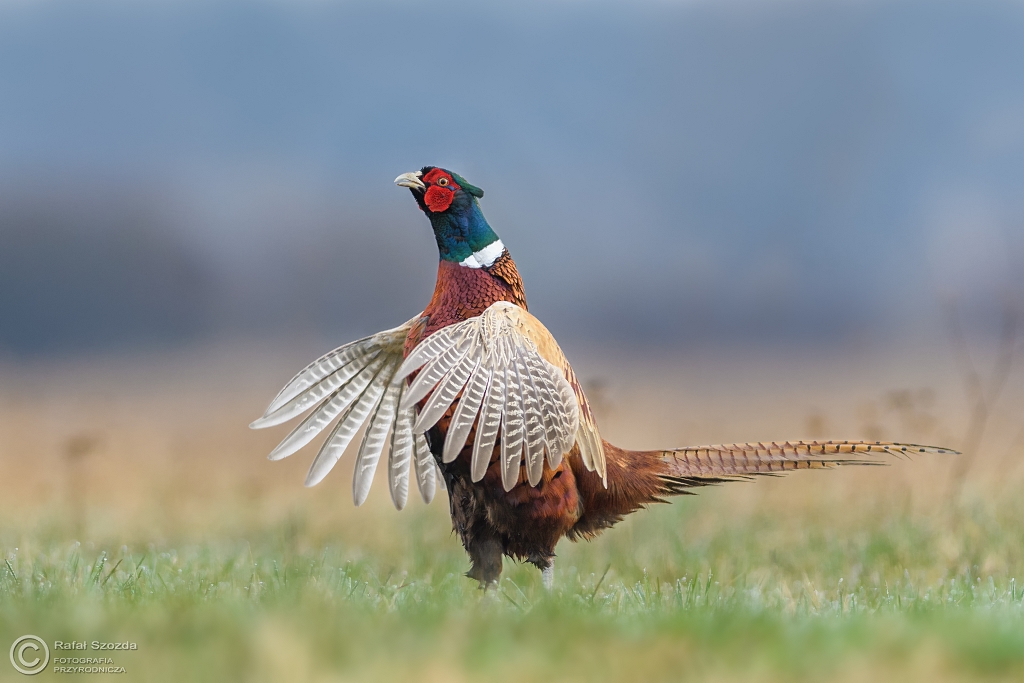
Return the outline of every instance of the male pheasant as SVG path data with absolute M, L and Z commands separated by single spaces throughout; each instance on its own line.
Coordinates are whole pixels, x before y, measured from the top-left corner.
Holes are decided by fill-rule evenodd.
M 941 448 L 884 442 L 804 441 L 721 445 L 654 451 L 628 451 L 604 441 L 580 383 L 551 333 L 528 311 L 523 284 L 512 257 L 482 214 L 478 200 L 484 192 L 451 171 L 429 165 L 418 172 L 401 174 L 394 183 L 408 189 L 432 225 L 441 259 L 434 293 L 424 311 L 400 326 L 339 347 L 310 364 L 280 391 L 253 429 L 276 425 L 313 410 L 271 453 L 272 461 L 292 455 L 338 418 L 305 478 L 307 487 L 320 483 L 345 451 L 362 425 L 367 426 L 356 456 L 352 495 L 357 506 L 366 499 L 380 456 L 388 449 L 388 478 L 392 501 L 399 510 L 406 504 L 412 472 L 424 501 L 430 502 L 439 486 L 448 490 L 452 521 L 473 564 L 467 575 L 485 587 L 499 580 L 503 555 L 530 562 L 542 570 L 545 585 L 551 587 L 556 543 L 562 538 L 590 538 L 642 507 L 700 486 L 795 470 L 872 463 L 872 455 L 899 452 L 951 452 Z

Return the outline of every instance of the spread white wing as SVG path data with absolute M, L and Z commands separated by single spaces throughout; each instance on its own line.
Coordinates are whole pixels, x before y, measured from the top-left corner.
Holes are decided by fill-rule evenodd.
M 478 316 L 437 331 L 418 344 L 403 363 L 403 348 L 411 329 L 422 320 L 419 316 L 398 327 L 346 344 L 317 359 L 294 377 L 273 400 L 263 416 L 250 425 L 253 429 L 278 425 L 309 411 L 309 415 L 269 454 L 276 461 L 293 454 L 334 423 L 305 478 L 307 487 L 319 483 L 338 461 L 365 423 L 366 429 L 357 453 L 353 481 L 354 504 L 364 503 L 382 454 L 388 448 L 388 482 L 393 502 L 399 510 L 407 503 L 410 479 L 414 474 L 421 495 L 428 504 L 444 483 L 424 435 L 458 401 L 444 443 L 442 462 L 455 460 L 476 426 L 471 462 L 472 481 L 479 481 L 485 474 L 499 438 L 503 486 L 508 491 L 517 483 L 521 462 L 525 462 L 530 485 L 540 482 L 545 459 L 553 469 L 576 444 L 585 467 L 606 476 L 603 446 L 587 401 L 570 366 L 552 336 L 536 318 L 513 304 L 499 301 Z M 407 378 L 418 370 L 411 384 Z
M 541 479 L 545 454 L 550 467 L 555 468 L 576 443 L 587 449 L 584 464 L 604 475 L 604 458 L 595 427 L 590 435 L 591 420 L 581 421 L 579 390 L 570 382 L 571 370 L 549 332 L 528 312 L 508 302 L 497 302 L 477 317 L 438 330 L 414 348 L 395 375 L 401 379 L 419 370 L 398 406 L 406 410 L 426 398 L 412 432 L 423 433 L 435 425 L 459 397 L 444 443 L 442 462 L 452 462 L 462 451 L 474 425 L 476 429 L 472 450 L 471 479 L 478 482 L 484 475 L 499 435 L 503 487 L 509 491 L 518 480 L 521 461 L 525 462 L 530 485 L 536 485 Z M 599 453 L 592 451 L 595 439 Z
M 319 483 L 335 465 L 365 422 L 367 427 L 357 453 L 353 483 L 353 496 L 356 506 L 365 501 L 380 458 L 385 448 L 389 448 L 388 477 L 392 500 L 399 510 L 407 503 L 410 476 L 413 469 L 422 498 L 429 503 L 443 480 L 423 435 L 412 432 L 417 408 L 402 399 L 408 390 L 408 382 L 396 373 L 403 360 L 403 347 L 410 329 L 419 321 L 417 317 L 400 326 L 342 346 L 316 360 L 295 376 L 275 397 L 263 416 L 249 426 L 255 429 L 280 424 L 312 409 L 310 413 L 269 455 L 272 460 L 283 459 L 305 446 L 337 419 L 311 466 L 305 482 L 308 487 Z

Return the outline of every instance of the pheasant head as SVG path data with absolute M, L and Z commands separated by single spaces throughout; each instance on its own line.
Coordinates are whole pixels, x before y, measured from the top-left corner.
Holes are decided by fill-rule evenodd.
M 484 195 L 483 190 L 469 183 L 456 173 L 438 167 L 426 166 L 419 171 L 401 174 L 395 181 L 397 185 L 409 188 L 420 208 L 430 220 L 438 247 L 441 259 L 476 268 L 490 266 L 503 252 L 504 246 L 484 217 L 480 209 L 478 199 Z

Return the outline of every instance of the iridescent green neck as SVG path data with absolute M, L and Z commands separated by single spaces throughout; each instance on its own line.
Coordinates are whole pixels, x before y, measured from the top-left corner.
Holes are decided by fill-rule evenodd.
M 489 260 L 485 265 L 490 265 L 504 250 L 497 235 L 490 226 L 484 217 L 476 199 L 471 196 L 453 204 L 450 210 L 443 213 L 430 214 L 430 218 L 441 259 L 458 263 L 472 267 L 481 267 L 473 264 L 480 262 L 476 255 Z M 497 254 L 489 254 L 497 248 Z

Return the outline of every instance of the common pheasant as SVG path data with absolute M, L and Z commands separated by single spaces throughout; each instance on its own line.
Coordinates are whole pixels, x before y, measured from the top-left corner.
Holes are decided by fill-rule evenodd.
M 305 368 L 282 389 L 252 428 L 271 427 L 313 410 L 269 455 L 275 461 L 295 453 L 338 418 L 311 465 L 305 485 L 314 486 L 328 474 L 364 424 L 366 429 L 356 455 L 352 492 L 356 506 L 364 502 L 381 455 L 388 449 L 387 470 L 392 501 L 399 510 L 406 504 L 413 472 L 423 501 L 430 502 L 438 488 L 447 490 L 452 521 L 473 564 L 467 575 L 486 587 L 500 579 L 503 554 L 541 568 L 545 586 L 551 587 L 556 544 L 561 538 L 588 539 L 647 505 L 698 487 L 802 469 L 877 463 L 876 455 L 912 452 L 953 452 L 943 448 L 885 442 L 843 441 L 800 441 L 718 445 L 651 451 L 624 450 L 603 440 L 581 384 L 553 336 L 528 310 L 523 283 L 507 249 L 484 217 L 479 204 L 483 191 L 452 171 L 426 165 L 421 171 L 401 174 L 394 183 L 408 189 L 430 221 L 441 258 L 434 293 L 424 311 L 402 325 L 334 349 Z

